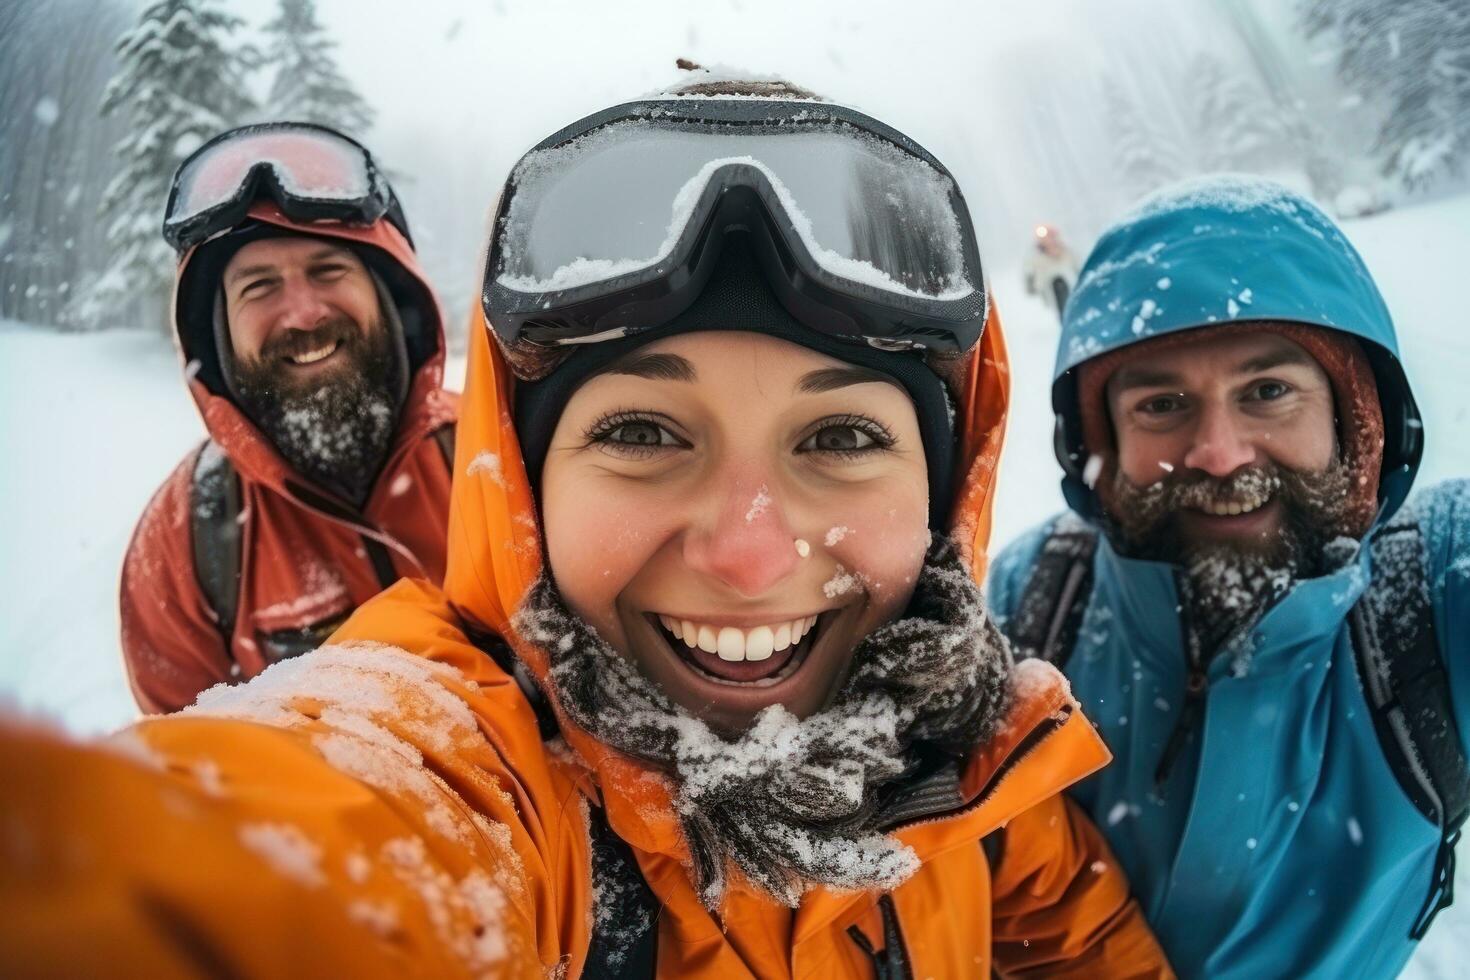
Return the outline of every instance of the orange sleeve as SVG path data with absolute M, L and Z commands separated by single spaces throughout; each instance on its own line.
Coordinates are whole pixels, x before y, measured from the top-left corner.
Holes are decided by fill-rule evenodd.
M 1004 829 L 998 858 L 993 869 L 994 962 L 1001 976 L 1159 978 L 1175 976 L 1135 900 L 1131 897 L 1128 882 L 1100 833 L 1075 803 L 1059 794 L 1025 811 Z
M 0 975 L 199 977 L 541 977 L 550 966 L 538 955 L 527 878 L 536 871 L 520 854 L 525 834 L 456 674 L 398 651 L 336 649 L 269 672 L 249 685 L 215 691 L 198 710 L 147 721 L 94 745 L 79 745 L 55 734 L 0 723 Z
M 192 703 L 200 692 L 218 683 L 229 681 L 232 659 L 205 600 L 194 569 L 189 511 L 195 453 L 190 454 L 153 497 L 135 529 L 123 564 L 120 592 L 121 645 L 130 685 L 138 705 L 147 713 L 173 712 Z

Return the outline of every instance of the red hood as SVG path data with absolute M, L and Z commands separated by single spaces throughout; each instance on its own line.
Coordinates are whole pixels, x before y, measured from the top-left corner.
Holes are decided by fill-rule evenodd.
M 288 219 L 275 204 L 260 202 L 247 212 L 252 219 L 306 234 L 349 242 L 386 283 L 398 304 L 404 325 L 411 378 L 390 458 L 454 417 L 454 399 L 441 388 L 445 350 L 443 312 L 408 240 L 385 219 L 366 227 L 329 223 L 301 224 Z M 221 382 L 212 319 L 214 285 L 191 280 L 191 268 L 205 243 L 186 252 L 179 261 L 172 305 L 174 335 L 185 377 L 211 438 L 222 448 L 241 475 L 287 494 L 286 482 L 312 485 L 277 453 L 273 445 L 233 401 Z

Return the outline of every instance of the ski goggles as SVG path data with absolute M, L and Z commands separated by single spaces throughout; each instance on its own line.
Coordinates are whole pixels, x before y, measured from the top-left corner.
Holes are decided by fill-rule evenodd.
M 516 164 L 497 207 L 481 295 L 486 317 L 517 367 L 536 358 L 528 348 L 556 348 L 630 335 L 669 322 L 692 303 L 712 272 L 726 232 L 748 233 L 776 297 L 802 322 L 824 333 L 885 349 L 962 353 L 978 342 L 987 308 L 976 237 L 965 201 L 948 170 L 908 137 L 854 110 L 824 102 L 759 98 L 668 98 L 619 105 L 573 124 L 536 145 Z
M 211 139 L 183 161 L 173 177 L 162 230 L 167 242 L 181 253 L 242 222 L 253 202 L 268 194 L 290 220 L 305 223 L 324 221 L 369 225 L 385 216 L 409 239 L 408 227 L 392 190 L 364 146 L 333 130 L 315 124 L 283 122 L 251 125 L 227 131 Z

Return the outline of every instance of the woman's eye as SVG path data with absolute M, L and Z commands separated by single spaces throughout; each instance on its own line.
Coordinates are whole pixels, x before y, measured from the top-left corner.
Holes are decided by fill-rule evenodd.
M 678 445 L 678 441 L 665 429 L 656 423 L 645 421 L 636 421 L 621 424 L 612 429 L 604 436 L 603 441 L 622 445 L 640 447 L 652 447 Z
M 605 452 L 628 458 L 642 458 L 661 453 L 669 448 L 687 448 L 688 444 L 677 436 L 667 427 L 652 419 L 619 413 L 600 420 L 587 433 L 588 442 L 595 445 Z
M 871 436 L 851 426 L 832 426 L 821 430 L 813 435 L 802 447 L 821 451 L 848 452 L 863 449 L 876 444 Z
M 798 445 L 797 452 L 829 453 L 844 456 L 862 455 L 887 448 L 892 445 L 892 439 L 875 423 L 868 422 L 861 424 L 854 421 L 834 421 L 823 425 Z

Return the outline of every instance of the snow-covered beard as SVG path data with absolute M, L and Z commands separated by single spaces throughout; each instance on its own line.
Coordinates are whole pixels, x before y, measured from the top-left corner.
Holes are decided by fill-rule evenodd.
M 289 464 L 308 479 L 342 493 L 359 506 L 365 500 L 387 456 L 397 422 L 398 370 L 389 334 L 380 320 L 364 331 L 344 315 L 309 331 L 286 330 L 264 346 L 258 358 L 242 359 L 235 364 L 236 384 L 243 408 Z M 339 340 L 344 361 L 326 376 L 295 385 L 280 358 L 292 351 L 318 347 Z
M 1178 563 L 1185 573 L 1182 600 L 1189 614 L 1188 621 L 1202 653 L 1208 657 L 1236 632 L 1252 624 L 1299 579 L 1315 576 L 1327 570 L 1326 544 L 1345 534 L 1350 469 L 1337 458 L 1321 473 L 1298 472 L 1269 462 L 1239 471 L 1224 479 L 1198 475 L 1171 476 L 1142 489 L 1118 474 L 1114 477 L 1110 514 L 1121 552 L 1133 558 Z M 1193 543 L 1181 535 L 1176 518 L 1180 510 L 1216 502 L 1268 497 L 1281 500 L 1286 517 L 1278 533 L 1266 540 L 1238 545 L 1219 542 Z
M 535 584 L 514 621 L 521 635 L 550 652 L 553 695 L 571 720 L 605 744 L 650 763 L 673 779 L 675 807 L 691 854 L 693 881 L 707 907 L 717 907 L 726 889 L 728 869 L 737 867 L 747 880 L 787 906 L 796 906 L 807 889 L 820 884 L 840 889 L 893 888 L 918 869 L 912 850 L 883 833 L 880 804 L 905 777 L 932 767 L 936 758 L 958 759 L 991 737 L 1010 700 L 1011 654 L 1007 642 L 987 616 L 979 590 L 947 541 L 935 536 L 905 616 L 880 627 L 857 644 L 849 675 L 828 709 L 800 720 L 779 705 L 767 706 L 744 734 L 727 739 L 676 703 L 565 606 L 547 577 Z

